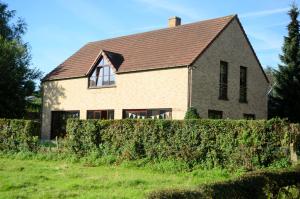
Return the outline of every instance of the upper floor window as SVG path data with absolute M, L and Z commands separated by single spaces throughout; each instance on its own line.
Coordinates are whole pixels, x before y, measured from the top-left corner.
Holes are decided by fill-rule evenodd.
M 228 99 L 227 95 L 228 85 L 228 63 L 223 61 L 221 61 L 220 64 L 220 73 L 219 90 L 219 99 L 226 100 Z
M 89 78 L 89 87 L 103 87 L 108 86 L 115 85 L 115 74 L 111 66 L 106 62 L 104 58 L 102 58 L 98 65 L 97 65 Z
M 242 66 L 240 68 L 240 96 L 239 101 L 242 102 L 246 103 L 247 101 L 247 68 Z

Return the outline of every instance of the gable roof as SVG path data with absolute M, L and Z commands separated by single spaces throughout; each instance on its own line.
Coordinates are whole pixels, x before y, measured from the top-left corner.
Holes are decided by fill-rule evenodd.
M 118 66 L 117 73 L 138 71 L 185 66 L 189 66 L 198 56 L 202 54 L 205 50 L 236 16 L 237 15 L 233 15 L 224 17 L 202 21 L 194 23 L 156 30 L 142 33 L 125 36 L 99 41 L 88 43 L 48 74 L 45 76 L 44 80 L 49 80 L 82 77 L 86 76 L 95 63 L 99 56 L 102 51 L 108 56 L 111 62 L 115 62 Z

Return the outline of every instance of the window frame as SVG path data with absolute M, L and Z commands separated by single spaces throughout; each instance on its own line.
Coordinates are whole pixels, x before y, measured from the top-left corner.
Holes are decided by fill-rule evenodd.
M 242 103 L 248 103 L 248 87 L 247 89 L 248 81 L 248 68 L 244 66 L 240 66 L 240 78 L 239 95 L 239 102 Z M 242 75 L 242 71 L 246 71 L 244 73 L 244 75 Z M 244 77 L 246 79 L 241 79 Z
M 219 82 L 219 100 L 228 100 L 228 73 L 229 69 L 228 64 L 229 66 L 228 62 L 222 60 L 220 61 Z
M 116 87 L 116 75 L 115 71 L 111 65 L 105 60 L 105 57 L 102 57 L 98 62 L 98 63 L 94 68 L 88 78 L 88 88 L 91 89 L 107 88 L 112 87 Z M 100 70 L 97 72 L 96 71 L 96 76 L 93 76 L 96 78 L 95 82 L 95 86 L 91 86 L 91 79 L 96 70 Z M 104 84 L 105 80 L 104 82 L 105 77 L 108 77 L 108 84 Z M 105 69 L 108 68 L 108 75 L 105 75 Z M 99 80 L 101 80 L 101 85 L 97 86 Z M 114 76 L 113 81 L 110 80 L 113 79 L 110 77 Z M 102 68 L 102 72 L 101 74 L 101 70 Z M 98 77 L 97 75 L 98 72 Z M 112 83 L 110 82 L 114 82 Z
M 127 117 L 126 116 L 126 112 L 130 111 L 133 112 L 137 112 L 135 113 L 141 112 L 145 113 L 145 118 L 131 118 L 134 119 L 172 119 L 172 108 L 150 108 L 148 109 L 123 109 L 122 118 L 125 119 L 132 119 Z M 154 116 L 152 114 L 153 111 L 159 111 L 159 114 L 157 115 L 160 115 L 162 111 L 169 112 L 169 116 L 168 117 L 170 118 L 153 118 Z
M 94 110 L 87 110 L 86 113 L 86 118 L 88 119 L 92 119 L 107 120 L 114 120 L 115 113 L 114 109 L 98 109 Z M 100 112 L 100 118 L 95 118 L 95 113 L 98 113 L 96 112 Z M 105 112 L 106 110 L 106 119 L 103 119 L 102 116 L 102 112 Z M 89 118 L 89 112 L 93 112 L 92 115 L 93 113 L 93 118 Z M 112 112 L 113 118 L 109 118 L 109 114 L 111 114 L 108 112 Z

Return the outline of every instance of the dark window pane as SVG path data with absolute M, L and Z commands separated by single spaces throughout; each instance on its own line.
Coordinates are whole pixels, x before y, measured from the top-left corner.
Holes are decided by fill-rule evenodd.
M 114 110 L 91 110 L 87 111 L 87 118 L 90 119 L 114 119 Z
M 222 111 L 212 110 L 208 110 L 208 118 L 211 119 L 222 119 L 223 115 L 223 112 Z
M 249 120 L 255 120 L 255 114 L 244 114 L 244 119 Z
M 219 89 L 219 99 L 223 99 L 225 100 L 229 99 L 227 97 L 228 79 L 228 63 L 223 61 L 221 61 L 220 64 L 220 72 Z
M 101 117 L 101 112 L 100 111 L 96 111 L 95 110 L 93 119 L 100 119 Z
M 67 119 L 72 118 L 79 118 L 79 111 L 52 111 L 51 114 L 51 139 L 53 139 L 56 137 L 64 137 L 66 133 L 66 127 Z
M 93 111 L 87 111 L 87 119 L 93 119 L 94 118 Z
M 242 66 L 240 68 L 240 102 L 247 102 L 247 68 Z

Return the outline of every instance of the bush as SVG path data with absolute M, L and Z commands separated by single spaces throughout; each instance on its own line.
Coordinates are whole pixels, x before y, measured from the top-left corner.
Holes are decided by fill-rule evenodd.
M 250 170 L 258 168 L 267 167 L 272 165 L 275 167 L 288 166 L 289 160 L 289 144 L 294 141 L 296 132 L 299 132 L 299 128 L 291 130 L 290 124 L 283 120 L 275 119 L 266 121 L 262 120 L 244 121 L 246 120 L 185 120 L 181 121 L 171 120 L 116 120 L 112 121 L 98 120 L 84 120 L 70 119 L 67 123 L 67 145 L 70 152 L 80 157 L 92 154 L 98 154 L 99 156 L 111 155 L 118 158 L 117 162 L 125 160 L 136 160 L 144 158 L 152 160 L 165 160 L 185 162 L 191 168 L 196 165 L 208 169 L 217 167 L 234 169 L 243 168 Z
M 203 198 L 212 198 L 219 199 L 217 198 L 227 199 L 238 198 L 242 199 L 263 198 L 278 198 L 278 196 L 289 196 L 288 198 L 300 198 L 299 191 L 295 193 L 293 197 L 291 197 L 292 193 L 288 192 L 290 187 L 300 188 L 300 172 L 298 168 L 293 170 L 289 170 L 257 172 L 250 173 L 236 179 L 232 180 L 205 185 L 199 187 L 193 190 L 163 190 L 150 193 L 148 197 L 150 199 L 177 199 L 182 198 L 186 199 Z
M 38 140 L 40 129 L 40 123 L 29 120 L 4 119 L 0 119 L 0 151 L 13 151 L 17 152 L 22 151 L 33 151 L 33 152 L 37 151 L 38 147 L 39 140 Z
M 186 113 L 185 114 L 184 120 L 185 119 L 199 119 L 200 117 L 198 113 L 196 108 L 192 107 L 189 107 Z

